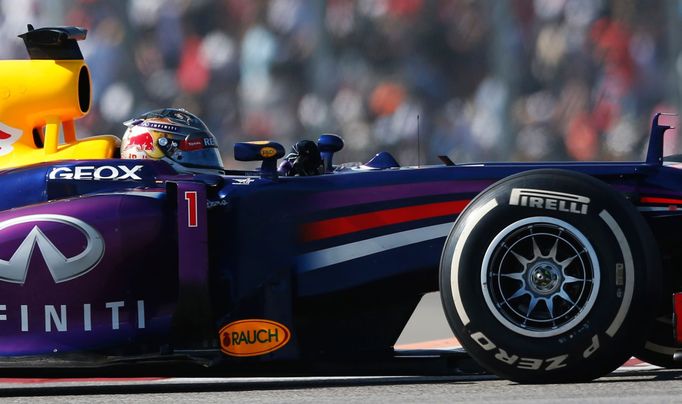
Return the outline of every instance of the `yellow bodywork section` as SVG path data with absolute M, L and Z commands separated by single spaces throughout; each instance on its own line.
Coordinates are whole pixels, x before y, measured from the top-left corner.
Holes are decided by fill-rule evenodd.
M 57 150 L 49 154 L 45 148 L 29 147 L 25 147 L 21 144 L 15 144 L 11 153 L 0 157 L 0 169 L 17 167 L 45 162 L 61 160 L 84 160 L 113 158 L 120 147 L 120 140 L 116 136 L 110 135 L 93 136 L 73 143 L 58 145 Z
M 9 60 L 0 62 L 0 169 L 58 160 L 73 159 L 100 159 L 113 157 L 120 144 L 119 138 L 110 135 L 98 136 L 77 141 L 74 120 L 83 117 L 89 112 L 91 99 L 90 75 L 87 66 L 83 60 Z M 33 134 L 35 128 L 43 135 L 43 147 L 37 145 Z M 60 144 L 60 127 L 64 142 Z

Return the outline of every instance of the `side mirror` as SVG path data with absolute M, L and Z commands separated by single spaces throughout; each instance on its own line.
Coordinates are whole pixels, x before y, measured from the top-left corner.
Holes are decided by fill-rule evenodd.
M 344 146 L 344 142 L 341 137 L 334 134 L 321 134 L 318 140 L 318 148 L 320 152 L 321 157 L 324 163 L 325 172 L 331 172 L 333 169 L 332 162 L 334 153 L 340 151 Z
M 253 141 L 251 142 L 242 142 L 234 144 L 234 156 L 237 161 L 263 161 L 261 168 L 261 175 L 264 177 L 277 177 L 277 172 L 276 161 L 285 155 L 285 150 L 283 146 L 277 142 L 267 141 Z

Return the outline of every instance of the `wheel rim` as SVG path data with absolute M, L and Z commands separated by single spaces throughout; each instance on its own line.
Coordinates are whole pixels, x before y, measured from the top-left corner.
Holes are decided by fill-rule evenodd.
M 584 319 L 594 305 L 599 288 L 600 271 L 594 248 L 582 233 L 567 222 L 552 217 L 534 217 L 518 221 L 508 226 L 495 237 L 486 251 L 481 270 L 481 280 L 483 295 L 492 314 L 505 326 L 516 333 L 533 337 L 546 337 L 558 335 L 571 329 Z

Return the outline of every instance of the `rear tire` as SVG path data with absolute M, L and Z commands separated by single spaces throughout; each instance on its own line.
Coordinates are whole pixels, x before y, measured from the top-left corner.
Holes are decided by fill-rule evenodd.
M 646 341 L 641 349 L 636 355 L 636 358 L 654 365 L 669 369 L 678 369 L 682 368 L 682 362 L 674 361 L 673 356 L 675 352 L 682 350 L 682 346 L 676 343 L 673 336 L 672 318 L 672 314 L 657 317 L 651 327 Z M 672 313 L 672 307 L 669 307 L 668 313 Z
M 458 218 L 446 242 L 441 260 L 440 279 L 441 294 L 446 315 L 453 331 L 466 350 L 483 366 L 499 376 L 523 383 L 548 383 L 586 381 L 605 375 L 625 362 L 644 342 L 648 324 L 653 319 L 660 283 L 660 263 L 651 232 L 641 216 L 626 199 L 603 182 L 587 175 L 561 170 L 533 170 L 504 179 L 480 194 Z

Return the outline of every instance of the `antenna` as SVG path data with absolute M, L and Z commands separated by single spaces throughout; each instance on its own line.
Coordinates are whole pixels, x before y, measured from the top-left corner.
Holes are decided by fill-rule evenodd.
M 417 166 L 419 169 L 420 165 L 420 154 L 421 156 L 420 149 L 420 116 L 418 113 L 417 118 L 417 142 L 418 156 L 417 154 L 418 162 Z

